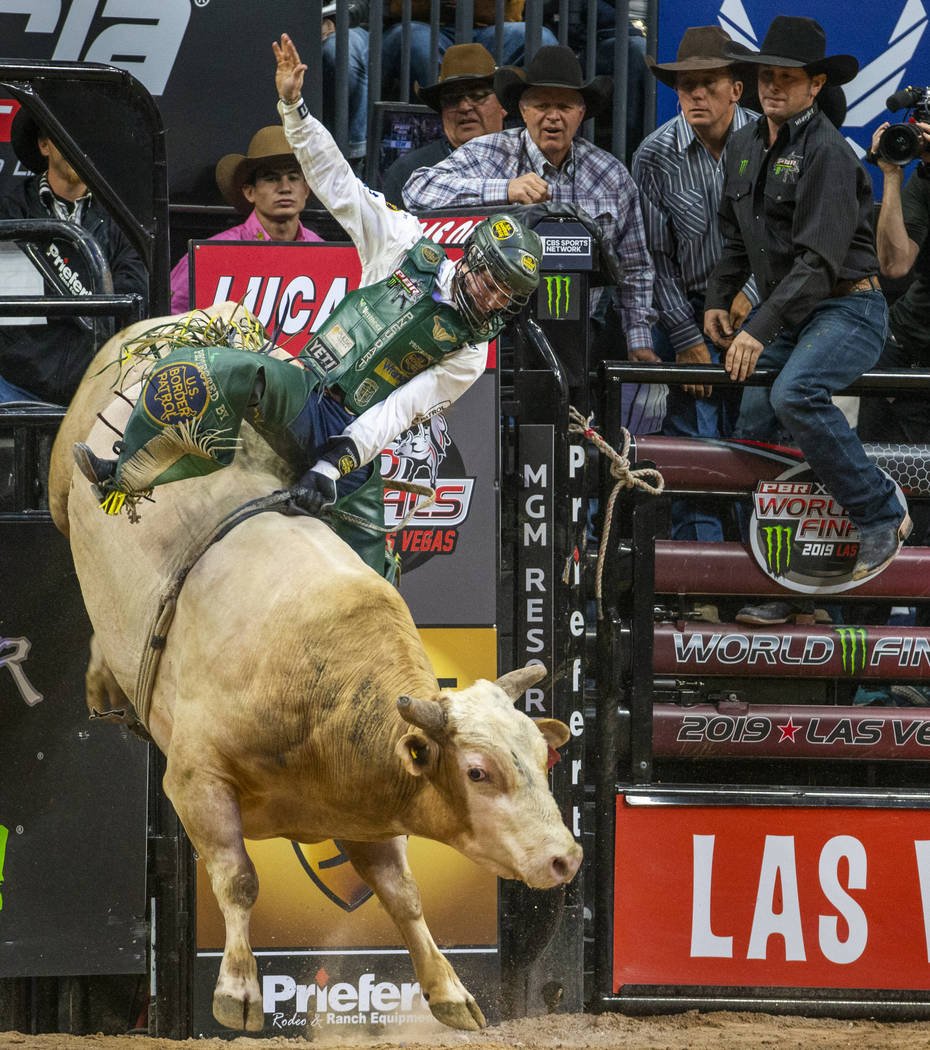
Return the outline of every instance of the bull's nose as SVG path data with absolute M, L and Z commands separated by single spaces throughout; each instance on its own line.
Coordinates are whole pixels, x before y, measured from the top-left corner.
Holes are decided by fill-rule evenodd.
M 581 848 L 575 844 L 570 852 L 553 857 L 550 862 L 550 870 L 555 883 L 567 883 L 571 881 L 580 866 L 583 854 Z

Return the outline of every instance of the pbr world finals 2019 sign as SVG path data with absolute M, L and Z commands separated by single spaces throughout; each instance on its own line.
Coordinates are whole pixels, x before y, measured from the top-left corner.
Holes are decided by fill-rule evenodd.
M 805 463 L 788 470 L 774 480 L 759 481 L 753 496 L 753 511 L 749 526 L 749 544 L 757 563 L 766 574 L 787 589 L 804 593 L 838 593 L 860 585 L 864 580 L 853 581 L 851 576 L 858 552 L 859 534 L 843 507 L 836 502 Z M 895 484 L 902 507 L 907 506 L 900 488 Z

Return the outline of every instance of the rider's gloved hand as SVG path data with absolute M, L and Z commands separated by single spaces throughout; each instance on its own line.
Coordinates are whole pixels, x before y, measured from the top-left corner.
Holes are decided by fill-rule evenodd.
M 290 491 L 293 501 L 297 507 L 313 515 L 318 515 L 324 507 L 332 505 L 336 499 L 336 482 L 322 473 L 311 469 L 303 475 L 297 485 Z

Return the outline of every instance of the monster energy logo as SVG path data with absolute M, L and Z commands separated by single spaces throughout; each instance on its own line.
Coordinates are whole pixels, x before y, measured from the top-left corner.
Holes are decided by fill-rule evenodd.
M 766 559 L 769 570 L 774 576 L 781 576 L 787 573 L 790 566 L 791 546 L 793 531 L 789 526 L 764 526 L 760 528 L 766 544 Z
M 865 628 L 845 627 L 837 627 L 833 629 L 839 634 L 841 645 L 842 664 L 845 673 L 853 675 L 858 671 L 864 671 L 868 652 Z
M 547 300 L 549 315 L 557 319 L 562 319 L 563 315 L 567 316 L 570 302 L 571 280 L 570 275 L 545 275 L 547 291 Z M 564 306 L 561 300 L 564 289 Z

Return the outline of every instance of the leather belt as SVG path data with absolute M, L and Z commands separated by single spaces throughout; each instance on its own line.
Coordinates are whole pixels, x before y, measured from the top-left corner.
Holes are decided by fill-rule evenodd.
M 847 295 L 862 291 L 881 290 L 879 281 L 877 275 L 871 275 L 857 280 L 853 279 L 841 280 L 834 287 L 831 297 L 836 298 L 843 297 Z

